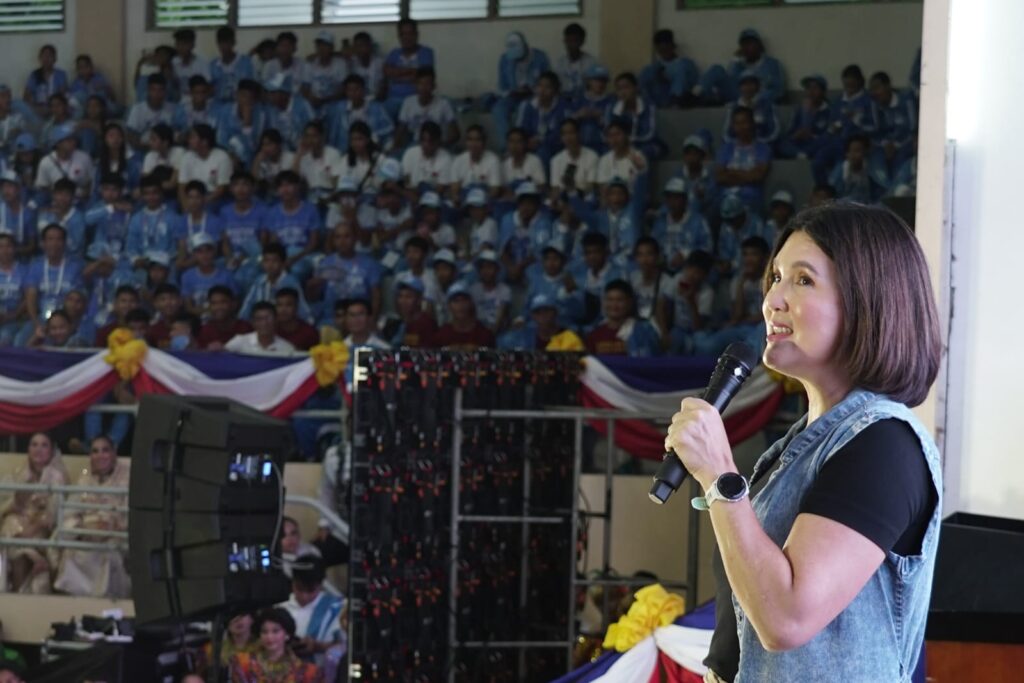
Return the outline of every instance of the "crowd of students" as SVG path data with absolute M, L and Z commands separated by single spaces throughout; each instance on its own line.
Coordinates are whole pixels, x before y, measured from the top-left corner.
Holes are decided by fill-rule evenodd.
M 564 29 L 565 52 L 552 61 L 520 32 L 509 33 L 500 61 L 498 89 L 458 108 L 490 110 L 499 139 L 489 141 L 484 125 L 462 127 L 453 101 L 438 94 L 433 49 L 420 44 L 415 21 L 397 22 L 398 47 L 381 52 L 365 32 L 339 50 L 332 32 L 320 32 L 303 58 L 295 35 L 287 31 L 240 54 L 231 27 L 216 30 L 218 55 L 210 61 L 195 53 L 195 32 L 184 28 L 137 64 L 134 102 L 121 102 L 86 54 L 76 58 L 73 78 L 59 68 L 56 50 L 45 45 L 19 99 L 8 85 L 0 88 L 0 346 L 104 346 L 111 330 L 124 325 L 159 348 L 271 353 L 302 351 L 325 339 L 378 347 L 399 346 L 541 348 L 568 329 L 592 352 L 637 355 L 715 353 L 734 339 L 760 340 L 759 281 L 772 241 L 800 205 L 844 198 L 864 202 L 913 193 L 916 174 L 916 89 L 898 93 L 884 71 L 866 78 L 856 64 L 842 71 L 842 92 L 830 102 L 827 79 L 817 74 L 801 79 L 804 95 L 787 127 L 780 122 L 775 104 L 787 96 L 785 72 L 754 29 L 742 31 L 733 61 L 699 72 L 692 60 L 679 55 L 671 30 L 654 34 L 655 61 L 639 72 L 614 75 L 584 49 L 586 32 L 575 22 Z M 682 149 L 667 149 L 657 133 L 657 108 L 725 105 L 722 131 L 689 131 Z M 808 199 L 783 191 L 764 196 L 772 158 L 806 158 L 816 186 Z M 650 188 L 654 163 L 680 157 L 683 167 L 662 187 Z

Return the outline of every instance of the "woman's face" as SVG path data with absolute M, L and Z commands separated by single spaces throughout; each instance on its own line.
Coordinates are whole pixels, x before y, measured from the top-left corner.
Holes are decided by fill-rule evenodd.
M 98 438 L 93 440 L 90 451 L 90 467 L 93 474 L 98 475 L 108 475 L 113 469 L 116 462 L 116 454 L 110 442 L 103 438 Z
M 28 448 L 28 457 L 31 465 L 37 472 L 49 464 L 53 456 L 53 446 L 52 442 L 48 436 L 44 434 L 34 434 L 31 439 Z
M 771 266 L 772 284 L 764 299 L 763 310 L 767 332 L 767 343 L 763 359 L 766 366 L 797 379 L 813 381 L 818 378 L 835 374 L 835 352 L 843 326 L 841 303 L 835 264 L 805 232 L 795 232 L 788 238 Z
M 283 652 L 288 640 L 288 634 L 282 626 L 274 622 L 269 621 L 265 621 L 261 628 L 260 636 L 261 644 L 266 651 L 273 654 Z
M 251 636 L 253 622 L 253 618 L 251 614 L 245 613 L 234 617 L 229 621 L 228 628 L 229 633 L 234 637 Z
M 124 134 L 120 128 L 112 127 L 107 130 L 104 135 L 104 140 L 108 149 L 120 149 L 124 144 Z M 151 135 L 151 139 L 156 136 Z
M 365 154 L 369 146 L 369 138 L 361 132 L 355 132 L 350 135 L 350 145 L 353 151 L 357 155 Z

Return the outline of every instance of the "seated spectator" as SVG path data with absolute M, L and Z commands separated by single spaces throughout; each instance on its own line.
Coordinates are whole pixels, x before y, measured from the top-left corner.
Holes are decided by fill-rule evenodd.
M 238 654 L 252 655 L 259 647 L 259 640 L 254 631 L 255 621 L 254 614 L 250 611 L 236 607 L 231 607 L 224 616 L 226 623 L 220 646 L 220 666 L 222 671 L 227 671 L 232 657 Z M 208 642 L 203 647 L 203 652 L 201 672 L 205 673 L 212 664 L 213 656 L 213 642 Z M 206 678 L 196 675 L 196 683 L 206 683 Z M 190 683 L 188 680 L 182 683 Z
M 399 46 L 390 51 L 384 61 L 383 68 L 383 75 L 387 84 L 385 104 L 392 119 L 396 119 L 400 109 L 406 98 L 416 93 L 416 76 L 420 68 L 435 66 L 434 50 L 419 43 L 418 25 L 413 19 L 403 18 L 396 24 Z
M 878 164 L 883 164 L 890 172 L 894 171 L 915 152 L 914 141 L 917 136 L 917 111 L 914 98 L 894 92 L 889 74 L 877 71 L 870 79 L 870 93 L 873 101 L 875 128 L 872 134 L 872 152 Z
M 785 230 L 795 213 L 795 206 L 792 194 L 786 190 L 779 190 L 772 195 L 769 204 L 769 219 L 766 224 L 763 236 L 769 245 L 773 245 L 781 233 Z
M 88 300 L 85 288 L 71 290 L 65 295 L 62 305 L 62 309 L 67 316 L 71 331 L 70 339 L 64 346 L 85 348 L 89 347 L 95 338 L 96 328 L 92 321 L 86 316 Z
M 443 222 L 442 203 L 441 198 L 437 192 L 427 191 L 421 197 L 419 203 L 419 220 L 416 226 L 414 234 L 427 241 L 428 245 L 431 250 L 442 248 L 455 248 L 457 240 L 456 232 L 450 224 Z
M 649 321 L 635 317 L 635 297 L 631 286 L 624 280 L 619 279 L 609 282 L 604 288 L 602 305 L 603 315 L 602 321 L 585 336 L 586 347 L 589 353 L 603 355 L 628 355 L 632 357 L 649 357 L 658 355 L 660 351 L 660 341 L 657 329 Z
M 13 241 L 16 255 L 20 260 L 27 260 L 35 251 L 37 237 L 37 219 L 35 209 L 24 201 L 21 183 L 16 173 L 11 168 L 0 173 L 0 195 L 2 199 L 0 206 L 0 232 L 10 235 Z
M 606 201 L 605 191 L 612 178 L 620 178 L 627 182 L 630 196 L 645 197 L 646 177 L 649 165 L 645 155 L 631 145 L 628 125 L 621 120 L 613 118 L 606 128 L 606 138 L 609 150 L 599 159 L 597 174 L 597 182 L 600 187 L 602 201 Z
M 739 85 L 739 96 L 727 106 L 723 132 L 723 140 L 728 141 L 735 141 L 735 136 L 732 126 L 732 112 L 739 107 L 747 108 L 753 113 L 754 119 L 755 137 L 760 142 L 771 144 L 778 138 L 780 131 L 780 124 L 773 102 L 766 97 L 762 96 L 759 77 L 755 71 L 747 71 L 740 76 Z
M 804 78 L 801 82 L 804 92 L 802 103 L 796 110 L 788 130 L 778 142 L 777 147 L 779 155 L 783 158 L 811 159 L 816 181 L 822 182 L 827 169 L 822 168 L 824 161 L 822 156 L 828 146 L 833 144 L 830 129 L 832 118 L 831 106 L 827 99 L 827 81 L 824 76 L 815 74 Z
M 651 234 L 663 248 L 669 270 L 674 272 L 681 269 L 690 252 L 696 249 L 710 251 L 712 247 L 710 228 L 701 213 L 690 206 L 690 196 L 686 181 L 680 177 L 674 177 L 667 182 L 663 192 L 664 206 L 655 219 Z
M 763 296 L 763 282 L 770 252 L 770 248 L 766 241 L 760 237 L 755 236 L 746 238 L 742 245 L 742 268 L 731 284 L 732 312 L 730 318 L 720 330 L 712 333 L 702 333 L 695 336 L 695 352 L 700 355 L 718 356 L 732 342 L 743 341 L 756 350 L 762 349 L 765 341 L 765 330 L 762 310 Z
M 100 178 L 100 198 L 84 213 L 84 221 L 89 232 L 93 235 L 89 249 L 101 248 L 110 260 L 109 267 L 130 270 L 130 264 L 125 254 L 129 226 L 133 209 L 133 203 L 125 194 L 124 179 L 120 175 L 109 173 Z
M 257 81 L 245 77 L 235 87 L 233 99 L 228 102 L 221 102 L 217 108 L 216 132 L 218 145 L 229 153 L 239 165 L 250 168 L 261 143 L 261 136 L 267 132 L 267 112 L 260 101 L 261 87 Z M 274 131 L 279 142 L 281 133 Z M 280 170 L 276 169 L 270 177 Z
M 722 275 L 731 275 L 738 271 L 741 265 L 741 246 L 743 241 L 750 237 L 757 236 L 764 239 L 767 232 L 764 222 L 760 216 L 743 203 L 737 195 L 732 194 L 724 196 L 719 210 L 722 219 L 717 240 L 717 251 L 719 271 Z
M 626 279 L 626 272 L 610 260 L 608 238 L 600 232 L 587 231 L 581 239 L 583 258 L 571 264 L 565 286 L 569 292 L 580 291 L 576 296 L 582 299 L 580 325 L 584 326 L 593 322 L 600 314 L 602 299 L 606 285 L 615 280 Z
M 252 160 L 251 171 L 257 182 L 257 194 L 262 197 L 267 198 L 272 196 L 278 176 L 285 171 L 291 171 L 294 165 L 294 153 L 287 149 L 281 133 L 275 129 L 267 129 L 261 134 L 255 155 Z
M 184 115 L 185 124 L 188 129 L 193 129 L 199 125 L 205 125 L 215 129 L 219 120 L 219 107 L 212 97 L 213 93 L 210 82 L 205 76 L 197 74 L 190 77 L 187 87 L 189 95 L 182 100 L 181 105 Z
M 256 78 L 256 74 L 251 58 L 245 54 L 239 54 L 236 50 L 236 37 L 234 29 L 230 26 L 223 26 L 217 29 L 215 36 L 218 54 L 210 63 L 210 80 L 212 84 L 216 101 L 224 104 L 233 102 L 239 85 L 244 80 L 252 80 Z
M 23 113 L 15 110 L 13 106 L 13 95 L 8 85 L 0 85 L 0 152 L 5 158 L 12 154 L 15 141 L 27 128 L 28 124 Z
M 38 170 L 41 153 L 33 133 L 25 132 L 19 134 L 14 142 L 14 155 L 8 164 L 8 169 L 13 170 L 25 192 L 24 200 L 35 204 L 42 198 L 40 191 L 33 189 Z
M 55 94 L 50 96 L 48 106 L 48 115 L 42 123 L 40 134 L 41 140 L 53 147 L 57 142 L 58 136 L 64 131 L 68 132 L 79 144 L 83 121 L 78 121 L 76 116 L 72 112 L 71 107 L 66 96 L 62 94 Z M 87 146 L 85 154 L 91 157 L 91 151 Z
M 358 122 L 365 124 L 370 131 L 372 140 L 379 148 L 386 149 L 390 147 L 395 129 L 394 124 L 384 105 L 367 95 L 368 86 L 363 76 L 353 73 L 346 78 L 344 84 L 345 98 L 329 107 L 326 118 L 329 122 L 328 135 L 329 143 L 339 150 L 349 150 L 349 135 L 352 125 Z
M 524 182 L 516 189 L 516 207 L 514 211 L 505 215 L 500 226 L 497 249 L 508 281 L 517 283 L 521 281 L 526 270 L 536 259 L 542 249 L 552 240 L 552 230 L 550 221 L 541 208 L 542 199 L 541 190 L 529 182 Z
M 148 80 L 150 76 L 160 75 L 166 85 L 166 99 L 171 102 L 177 102 L 180 98 L 180 92 L 178 86 L 178 81 L 173 69 L 172 62 L 175 52 L 174 47 L 170 45 L 159 45 L 151 51 L 143 54 L 136 63 L 133 82 L 134 86 L 134 102 L 143 102 L 148 96 Z
M 279 200 L 268 212 L 265 225 L 270 241 L 278 243 L 285 247 L 287 255 L 285 265 L 286 269 L 293 271 L 300 279 L 310 272 L 311 266 L 308 258 L 318 247 L 322 222 L 316 207 L 301 198 L 301 179 L 295 171 L 285 170 L 278 174 L 276 181 L 277 195 Z
M 667 315 L 666 311 L 668 298 L 674 278 L 662 270 L 662 254 L 658 241 L 651 236 L 643 236 L 637 241 L 631 257 L 636 268 L 630 273 L 629 281 L 636 299 L 636 313 L 638 318 L 644 319 L 656 324 L 661 332 L 667 331 L 666 321 Z
M 575 98 L 570 102 L 568 114 L 579 122 L 579 133 L 582 144 L 598 153 L 603 153 L 607 147 L 604 140 L 604 127 L 608 111 L 616 100 L 616 95 L 608 91 L 610 76 L 607 68 L 596 63 L 589 68 L 585 75 L 585 89 L 581 96 Z
M 546 167 L 554 155 L 561 150 L 560 125 L 567 115 L 565 102 L 560 94 L 561 86 L 558 76 L 547 70 L 537 80 L 534 97 L 523 101 L 520 105 L 516 119 L 516 126 L 524 131 L 527 137 L 527 149 L 538 156 Z
M 170 321 L 168 349 L 172 351 L 193 351 L 199 349 L 197 340 L 201 327 L 200 317 L 186 311 L 181 311 Z
M 187 311 L 203 319 L 209 315 L 207 295 L 210 289 L 215 286 L 226 287 L 233 292 L 235 286 L 233 276 L 216 262 L 216 241 L 207 233 L 196 233 L 189 239 L 195 264 L 181 275 L 181 291 Z
M 75 327 L 68 313 L 62 309 L 56 309 L 49 316 L 42 327 L 37 328 L 27 342 L 27 346 L 31 348 L 82 348 L 86 346 L 78 341 L 75 337 Z
M 459 283 L 451 287 L 446 295 L 451 321 L 440 327 L 433 336 L 432 346 L 452 350 L 472 351 L 482 348 L 494 348 L 496 343 L 494 333 L 478 320 L 473 299 L 469 289 Z
M 479 320 L 496 334 L 502 332 L 508 323 L 509 307 L 512 296 L 510 288 L 504 283 L 499 281 L 500 267 L 497 255 L 492 249 L 482 250 L 474 261 L 478 279 L 469 288 Z
M 283 31 L 278 34 L 274 46 L 274 55 L 262 67 L 261 76 L 264 81 L 269 81 L 280 78 L 287 79 L 288 91 L 296 95 L 300 94 L 303 87 L 309 80 L 309 63 L 297 56 L 297 37 L 292 31 Z
M 441 128 L 432 121 L 426 121 L 419 130 L 419 145 L 409 147 L 402 156 L 402 172 L 410 199 L 414 199 L 419 192 L 432 191 L 444 196 L 452 182 L 452 158 L 448 151 L 441 147 Z
M 97 330 L 93 346 L 106 349 L 109 336 L 115 329 L 128 326 L 127 315 L 140 307 L 140 298 L 137 289 L 131 285 L 124 284 L 116 288 L 110 313 L 111 320 Z
M 855 134 L 847 140 L 845 150 L 845 159 L 834 168 L 829 179 L 829 184 L 834 188 L 838 198 L 868 204 L 877 203 L 888 191 L 889 179 L 883 162 L 876 162 L 871 153 L 871 143 L 867 135 Z
M 621 266 L 626 267 L 633 252 L 634 246 L 643 229 L 643 225 L 636 221 L 630 210 L 629 184 L 624 178 L 611 178 L 605 187 L 605 200 L 604 207 L 595 212 L 588 221 L 592 229 L 607 236 L 612 259 Z
M 668 331 L 668 349 L 670 353 L 678 355 L 689 355 L 694 353 L 695 341 L 695 334 L 703 330 L 710 323 L 714 308 L 715 291 L 708 281 L 711 275 L 714 259 L 709 252 L 697 249 L 689 253 L 683 267 L 671 281 L 671 285 L 665 293 L 671 304 L 667 309 L 668 316 L 665 322 L 665 327 Z
M 226 268 L 234 273 L 235 282 L 241 291 L 246 291 L 258 275 L 260 258 L 262 252 L 267 210 L 263 204 L 254 201 L 255 179 L 248 171 L 241 170 L 234 173 L 231 179 L 230 191 L 233 201 L 221 208 L 220 217 L 223 228 L 222 251 L 224 255 Z
M 262 248 L 261 267 L 262 273 L 249 288 L 239 312 L 239 317 L 243 319 L 249 318 L 255 304 L 261 301 L 273 301 L 278 291 L 287 288 L 295 289 L 299 294 L 300 299 L 298 315 L 303 319 L 308 321 L 313 318 L 302 292 L 300 281 L 285 270 L 286 254 L 283 246 L 277 243 L 269 243 Z
M 397 252 L 412 233 L 415 221 L 413 206 L 406 198 L 401 185 L 401 165 L 393 159 L 386 159 L 381 162 L 381 168 L 378 174 L 380 181 L 380 189 L 377 197 L 375 214 L 372 220 L 368 219 L 365 225 L 360 226 L 365 230 L 372 230 L 371 239 L 384 253 L 380 263 L 385 270 L 392 270 L 399 257 Z
M 83 201 L 88 198 L 92 190 L 94 170 L 92 159 L 84 152 L 78 149 L 73 126 L 69 125 L 61 125 L 54 129 L 50 136 L 53 149 L 40 160 L 34 186 L 43 193 L 52 191 L 58 181 L 65 180 L 71 183 L 73 188 L 73 196 L 76 201 Z
M 830 132 L 844 143 L 850 136 L 860 133 L 872 133 L 877 125 L 874 119 L 875 110 L 870 95 L 865 89 L 865 78 L 859 66 L 855 64 L 846 66 L 842 72 L 843 92 L 832 108 L 833 116 Z
M 396 146 L 400 148 L 408 145 L 414 132 L 422 129 L 424 123 L 429 122 L 436 124 L 443 134 L 443 145 L 450 148 L 456 144 L 460 136 L 459 128 L 453 107 L 447 99 L 436 95 L 436 74 L 432 65 L 417 68 L 415 83 L 415 94 L 407 96 L 403 102 L 397 118 L 398 126 L 396 133 Z
M 322 318 L 328 318 L 333 311 L 334 300 L 360 298 L 370 301 L 375 315 L 380 312 L 381 300 L 380 282 L 381 276 L 380 268 L 376 260 L 365 254 L 356 253 L 356 237 L 354 227 L 345 223 L 341 223 L 332 231 L 332 242 L 333 252 L 319 261 L 312 276 L 306 284 L 306 294 L 311 301 L 322 300 Z
M 27 79 L 23 95 L 23 101 L 32 107 L 37 116 L 44 118 L 49 99 L 52 95 L 66 93 L 68 86 L 68 78 L 65 71 L 56 67 L 57 53 L 55 46 L 47 44 L 40 48 L 38 55 L 39 68 L 32 71 Z
M 12 346 L 19 332 L 25 324 L 25 290 L 28 278 L 27 267 L 15 260 L 15 240 L 9 232 L 0 232 L 0 347 Z
M 637 80 L 634 74 L 626 72 L 619 75 L 615 80 L 616 100 L 608 110 L 606 116 L 608 121 L 621 121 L 629 136 L 629 143 L 643 154 L 650 163 L 664 156 L 667 149 L 656 133 L 656 107 L 640 95 Z
M 143 306 L 153 307 L 156 290 L 162 285 L 170 282 L 170 266 L 171 262 L 170 255 L 164 252 L 152 251 L 145 256 L 142 260 L 144 264 L 142 271 L 144 279 L 139 289 Z
M 553 301 L 558 308 L 558 319 L 566 323 L 578 321 L 582 316 L 582 298 L 572 277 L 566 269 L 567 258 L 561 240 L 555 238 L 542 249 L 540 261 L 529 269 L 527 277 L 528 287 L 525 299 L 530 303 L 541 296 L 548 300 Z
M 554 300 L 544 294 L 537 294 L 529 300 L 530 323 L 506 333 L 498 339 L 498 348 L 507 349 L 518 349 L 530 351 L 537 350 L 545 350 L 554 337 L 567 331 L 560 323 L 558 306 Z
M 41 233 L 42 254 L 30 263 L 25 281 L 25 304 L 28 320 L 16 338 L 15 345 L 24 346 L 32 336 L 44 338 L 47 332 L 43 326 L 53 312 L 60 308 L 67 293 L 83 286 L 81 262 L 66 252 L 66 232 L 59 224 L 51 224 L 44 227 Z
M 470 191 L 466 196 L 465 205 L 467 216 L 465 235 L 466 239 L 460 243 L 460 253 L 474 259 L 484 249 L 496 250 L 499 243 L 499 232 L 497 223 L 491 215 L 487 194 L 483 188 L 477 187 Z
M 350 183 L 356 200 L 362 195 L 367 197 L 378 188 L 377 168 L 383 159 L 369 127 L 365 122 L 355 121 L 351 126 L 348 135 L 349 146 L 346 153 L 341 155 L 338 168 L 338 185 L 336 189 L 340 191 L 342 185 L 346 180 Z
M 481 125 L 472 125 L 466 131 L 466 150 L 453 159 L 451 170 L 452 183 L 450 197 L 458 203 L 467 191 L 478 190 L 486 193 L 485 197 L 496 198 L 502 187 L 501 161 L 497 155 L 486 148 L 487 142 L 486 133 Z
M 215 255 L 219 255 L 220 249 L 223 239 L 223 224 L 219 216 L 209 208 L 207 187 L 201 181 L 193 180 L 184 186 L 182 206 L 183 214 L 176 237 L 177 241 L 177 253 L 176 266 L 180 272 L 196 264 L 192 252 L 191 240 L 197 235 L 202 234 L 209 236 L 214 242 Z
M 435 346 L 434 341 L 438 327 L 434 317 L 424 310 L 423 299 L 425 289 L 422 280 L 411 275 L 405 275 L 395 279 L 395 307 L 396 317 L 387 321 L 381 328 L 382 336 L 390 341 L 391 346 L 396 349 L 404 347 L 413 348 L 430 348 Z
M 274 304 L 262 300 L 253 306 L 250 321 L 254 332 L 237 335 L 230 340 L 225 346 L 226 350 L 238 353 L 257 355 L 291 355 L 296 349 L 292 344 L 276 334 L 276 310 Z
M 81 54 L 75 59 L 76 76 L 69 86 L 68 92 L 70 96 L 81 104 L 85 102 L 89 97 L 96 96 L 100 97 L 107 103 L 108 107 L 113 107 L 116 103 L 116 96 L 113 88 L 108 79 L 101 73 L 96 70 L 92 58 L 86 54 Z
M 442 307 L 443 300 L 439 285 L 432 270 L 427 268 L 427 259 L 431 249 L 430 242 L 417 234 L 406 241 L 403 251 L 405 268 L 396 273 L 396 278 L 411 277 L 417 278 L 424 286 L 424 308 L 432 313 L 434 309 Z M 380 308 L 371 309 L 375 315 L 379 314 Z
M 443 304 L 446 300 L 447 292 L 459 280 L 459 263 L 454 253 L 449 249 L 441 249 L 434 253 L 431 270 L 427 279 L 436 283 L 438 291 L 434 312 L 439 324 L 448 323 L 447 308 Z
M 341 99 L 344 95 L 342 84 L 349 73 L 345 58 L 335 54 L 334 35 L 329 31 L 321 30 L 314 39 L 315 52 L 306 65 L 306 80 L 301 86 L 301 94 L 317 111 L 323 113 L 327 106 Z
M 209 62 L 195 53 L 195 47 L 196 35 L 194 30 L 186 28 L 175 31 L 173 35 L 175 55 L 172 59 L 171 64 L 177 83 L 179 92 L 183 93 L 187 92 L 191 79 L 195 76 L 200 76 L 209 81 Z
M 386 83 L 383 72 L 384 60 L 380 55 L 376 54 L 373 38 L 366 31 L 360 31 L 353 36 L 352 43 L 352 53 L 349 59 L 350 76 L 355 75 L 362 78 L 367 93 L 372 97 L 382 102 L 386 100 Z
M 174 131 L 168 124 L 158 123 L 150 129 L 148 134 L 149 148 L 143 159 L 142 172 L 143 177 L 149 176 L 157 178 L 164 195 L 169 199 L 177 198 L 179 175 L 186 152 L 182 147 L 174 145 Z
M 155 175 L 148 175 L 143 177 L 141 184 L 142 207 L 131 218 L 126 239 L 125 252 L 135 268 L 143 268 L 147 263 L 147 255 L 153 252 L 157 252 L 168 255 L 178 253 L 178 239 L 184 228 L 182 218 L 165 204 L 160 179 Z
M 639 87 L 645 99 L 658 107 L 676 106 L 688 103 L 692 96 L 691 92 L 698 83 L 698 72 L 693 60 L 679 55 L 673 32 L 668 29 L 660 29 L 654 35 L 653 41 L 656 58 L 652 63 L 642 69 L 639 75 Z
M 79 148 L 95 159 L 94 178 L 98 179 L 107 173 L 114 173 L 123 177 L 127 187 L 137 188 L 142 157 L 129 148 L 125 128 L 121 122 L 108 121 L 102 98 L 93 96 L 86 103 L 85 117 L 78 125 Z
M 556 203 L 562 200 L 567 201 L 590 198 L 596 186 L 598 156 L 594 150 L 582 145 L 579 124 L 576 119 L 569 118 L 562 122 L 559 128 L 563 149 L 553 156 L 550 163 L 551 199 Z
M 300 144 L 296 152 L 293 170 L 299 173 L 307 189 L 307 199 L 314 204 L 323 204 L 337 185 L 342 157 L 338 150 L 326 144 L 323 126 L 319 121 L 312 121 L 306 124 Z
M 586 39 L 586 30 L 578 23 L 574 22 L 567 25 L 563 31 L 563 44 L 566 52 L 557 58 L 553 70 L 561 82 L 563 95 L 568 99 L 573 99 L 582 95 L 585 88 L 585 76 L 590 68 L 598 63 L 595 57 L 582 49 Z
M 156 312 L 149 325 L 147 341 L 150 346 L 165 349 L 170 346 L 171 338 L 171 326 L 174 320 L 184 311 L 182 298 L 178 287 L 172 283 L 165 283 L 156 287 L 153 294 L 153 306 Z
M 216 285 L 209 288 L 207 295 L 208 318 L 201 328 L 197 337 L 197 343 L 199 348 L 213 351 L 220 350 L 230 339 L 239 334 L 244 334 L 252 331 L 251 327 L 246 321 L 238 319 L 235 312 L 236 298 L 231 288 L 223 285 Z
M 179 203 L 185 204 L 185 191 L 191 181 L 203 182 L 207 195 L 207 204 L 217 207 L 226 193 L 233 171 L 233 165 L 229 154 L 216 146 L 216 133 L 210 125 L 200 124 L 192 128 L 189 137 L 189 150 L 183 157 L 178 179 L 179 185 Z
M 84 213 L 77 209 L 74 202 L 75 188 L 74 182 L 66 178 L 59 178 L 53 186 L 50 206 L 40 211 L 38 215 L 38 225 L 41 230 L 52 224 L 58 225 L 66 232 L 68 253 L 80 258 L 85 254 L 86 228 Z
M 913 142 L 914 155 L 905 161 L 897 171 L 891 185 L 891 195 L 898 197 L 902 197 L 915 196 L 916 192 L 917 160 L 917 141 Z
M 52 493 L 37 491 L 23 491 L 14 493 L 0 508 L 0 538 L 50 539 L 54 529 L 56 504 Z M 50 574 L 51 568 L 45 552 L 37 548 L 6 546 L 0 552 L 3 556 L 7 581 L 4 590 L 25 594 L 47 594 L 51 592 Z M 46 484 L 53 486 L 68 485 L 69 477 L 60 452 L 53 440 L 46 433 L 38 432 L 31 436 L 25 461 L 6 479 L 15 483 Z
M 728 71 L 719 65 L 714 65 L 703 75 L 695 93 L 704 103 L 718 104 L 734 100 L 738 93 L 739 77 L 748 70 L 755 71 L 760 78 L 764 96 L 770 101 L 776 102 L 785 94 L 784 72 L 779 61 L 765 53 L 765 48 L 759 32 L 751 28 L 746 28 L 739 34 L 739 48 L 735 53 L 735 57 L 728 66 Z
M 116 549 L 101 552 L 64 549 L 60 554 L 54 588 L 70 595 L 124 599 L 131 596 L 130 578 L 126 566 L 127 557 L 124 551 Z M 129 482 L 129 463 L 118 460 L 115 442 L 105 436 L 96 436 L 90 441 L 89 467 L 79 474 L 77 486 L 127 489 Z M 77 530 L 124 532 L 128 530 L 128 512 L 77 509 L 66 512 L 61 527 L 63 537 L 72 540 L 78 539 Z M 102 506 L 127 506 L 127 495 L 122 493 L 80 493 L 69 496 L 71 502 Z M 80 536 L 83 541 L 97 541 L 96 536 Z
M 319 335 L 315 327 L 298 316 L 298 312 L 300 308 L 300 294 L 298 290 L 290 287 L 278 289 L 274 297 L 275 308 L 277 316 L 276 332 L 279 337 L 289 342 L 299 351 L 308 351 L 319 342 Z
M 277 73 L 274 77 L 265 78 L 263 85 L 266 95 L 267 105 L 265 109 L 266 117 L 265 125 L 267 129 L 276 129 L 280 134 L 284 145 L 291 150 L 297 149 L 302 133 L 309 122 L 315 119 L 315 114 L 310 104 L 300 95 L 293 91 L 293 78 L 283 73 Z M 304 63 L 296 60 L 296 64 Z
M 550 70 L 550 64 L 545 51 L 530 47 L 523 33 L 517 31 L 507 34 L 505 41 L 505 50 L 499 61 L 498 98 L 492 109 L 497 136 L 499 140 L 507 140 L 510 125 L 521 104 L 533 96 L 540 74 Z
M 313 545 L 303 540 L 301 529 L 297 521 L 289 516 L 283 516 L 281 524 L 280 544 L 284 573 L 291 579 L 294 565 L 298 557 L 319 554 L 318 549 Z
M 183 131 L 186 127 L 185 115 L 182 108 L 167 99 L 167 82 L 163 74 L 153 74 L 146 79 L 146 95 L 144 100 L 133 105 L 129 111 L 126 121 L 129 143 L 136 148 L 145 148 L 150 130 L 158 123 L 166 124 L 176 132 Z
M 759 210 L 763 200 L 763 185 L 769 171 L 772 154 L 771 149 L 767 144 L 757 141 L 755 137 L 755 124 L 753 112 L 749 108 L 739 107 L 732 111 L 732 125 L 735 139 L 723 144 L 718 153 L 716 164 L 715 177 L 717 184 L 728 190 L 734 191 L 747 204 L 755 210 Z
M 344 330 L 347 334 L 343 340 L 350 352 L 350 359 L 354 359 L 355 351 L 360 348 L 365 348 L 387 350 L 392 346 L 386 341 L 377 335 L 373 328 L 373 320 L 369 303 L 363 299 L 352 299 L 345 301 L 337 301 L 335 306 L 336 313 L 340 307 L 344 318 Z
M 519 128 L 512 128 L 506 136 L 506 155 L 502 162 L 502 177 L 504 184 L 504 199 L 512 199 L 519 185 L 528 182 L 543 192 L 547 185 L 547 181 L 544 164 L 536 154 L 528 151 L 528 140 L 526 132 Z
M 290 643 L 296 636 L 295 621 L 286 609 L 280 607 L 266 608 L 258 614 L 256 628 L 259 633 L 259 647 L 253 652 L 238 652 L 229 659 L 229 668 L 233 680 L 246 683 L 269 680 L 273 677 L 297 683 L 318 683 L 321 679 L 320 672 L 314 664 L 302 661 L 291 649 Z

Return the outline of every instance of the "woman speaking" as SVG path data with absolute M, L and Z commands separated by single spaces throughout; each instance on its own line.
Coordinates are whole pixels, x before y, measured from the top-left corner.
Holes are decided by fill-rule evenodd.
M 941 352 L 939 324 L 924 257 L 911 230 L 890 211 L 853 204 L 834 204 L 801 212 L 779 238 L 765 276 L 763 312 L 766 325 L 765 366 L 801 381 L 808 398 L 808 413 L 759 459 L 749 482 L 737 473 L 720 415 L 701 399 L 684 399 L 665 440 L 703 489 L 718 545 L 714 566 L 719 584 L 716 630 L 706 665 L 708 682 L 842 681 L 846 683 L 909 682 L 922 645 L 939 530 L 942 488 L 939 455 L 933 439 L 908 408 L 922 403 L 937 373 Z

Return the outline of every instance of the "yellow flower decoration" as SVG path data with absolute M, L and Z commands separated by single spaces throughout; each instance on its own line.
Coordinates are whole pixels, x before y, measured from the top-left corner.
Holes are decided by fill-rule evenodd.
M 136 376 L 148 351 L 148 346 L 144 340 L 136 339 L 130 329 L 121 327 L 114 330 L 108 337 L 108 353 L 104 358 L 105 362 L 111 365 L 123 380 L 131 380 Z
M 684 602 L 681 596 L 667 592 L 660 584 L 653 584 L 636 591 L 635 600 L 628 612 L 615 624 L 609 626 L 602 646 L 605 650 L 614 649 L 619 652 L 625 652 L 653 633 L 655 629 L 672 624 L 684 611 Z
M 319 384 L 325 387 L 336 383 L 348 364 L 350 353 L 347 345 L 341 341 L 334 341 L 327 344 L 318 344 L 310 349 L 310 357 L 316 371 L 316 377 Z
M 550 351 L 577 352 L 585 349 L 583 342 L 577 334 L 570 330 L 566 330 L 554 336 L 549 342 L 545 350 Z

